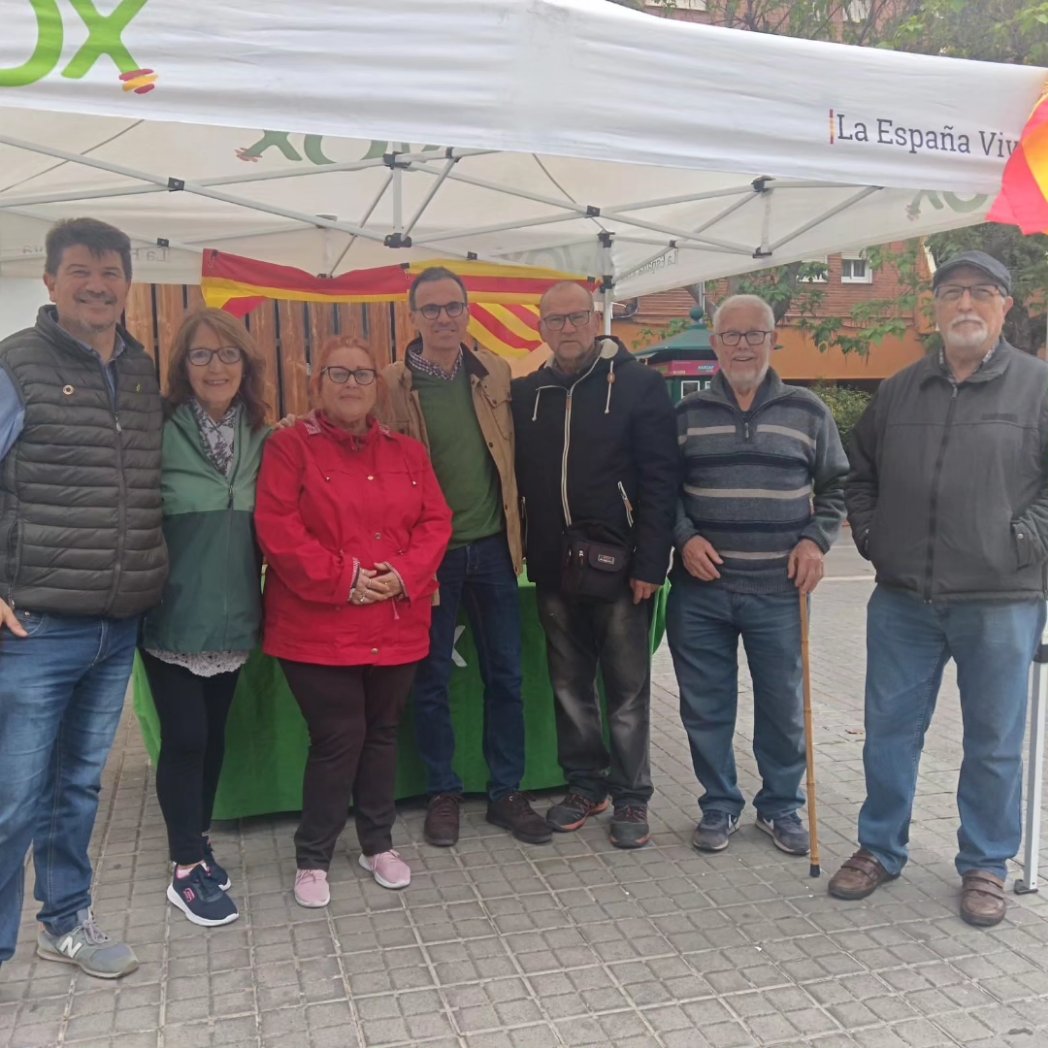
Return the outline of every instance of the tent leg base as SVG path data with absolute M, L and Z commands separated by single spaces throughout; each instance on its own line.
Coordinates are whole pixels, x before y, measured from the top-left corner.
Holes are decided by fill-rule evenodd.
M 1039 888 L 1035 883 L 1032 885 L 1028 884 L 1026 880 L 1016 880 L 1013 885 L 1013 890 L 1015 894 L 1034 894 L 1039 892 Z

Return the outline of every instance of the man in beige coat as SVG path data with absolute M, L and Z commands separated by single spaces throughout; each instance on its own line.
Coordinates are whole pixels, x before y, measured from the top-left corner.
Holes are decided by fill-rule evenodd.
M 505 361 L 486 350 L 468 347 L 464 342 L 469 319 L 467 292 L 460 278 L 444 267 L 431 267 L 417 277 L 409 293 L 409 305 L 420 336 L 409 344 L 403 358 L 383 371 L 390 394 L 389 421 L 393 428 L 425 443 L 445 497 L 454 514 L 452 540 L 438 572 L 440 601 L 433 611 L 430 655 L 419 666 L 414 693 L 417 746 L 427 771 L 429 803 L 423 832 L 429 844 L 448 848 L 458 841 L 463 783 L 453 768 L 455 741 L 449 701 L 454 635 L 460 604 L 464 604 L 476 646 L 484 689 L 484 753 L 489 771 L 487 820 L 529 843 L 546 843 L 552 837 L 544 819 L 535 813 L 520 790 L 526 757 L 522 698 L 520 609 L 516 575 L 521 571 L 521 534 L 514 466 L 513 422 L 510 407 L 510 370 Z

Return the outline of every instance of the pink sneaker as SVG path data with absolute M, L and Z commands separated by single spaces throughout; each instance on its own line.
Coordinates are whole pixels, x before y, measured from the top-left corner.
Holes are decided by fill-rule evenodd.
M 327 880 L 327 872 L 319 869 L 299 869 L 296 873 L 294 885 L 294 896 L 297 903 L 303 907 L 312 908 L 319 908 L 327 906 L 330 901 L 330 893 Z
M 409 885 L 411 877 L 410 868 L 394 849 L 371 856 L 360 854 L 359 865 L 372 873 L 375 880 L 380 886 L 389 889 L 402 889 Z

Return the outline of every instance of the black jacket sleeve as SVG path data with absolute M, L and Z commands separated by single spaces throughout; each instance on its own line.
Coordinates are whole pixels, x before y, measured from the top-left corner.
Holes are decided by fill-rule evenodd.
M 1018 514 L 1012 525 L 1020 568 L 1033 563 L 1048 561 L 1048 396 L 1046 396 L 1041 412 L 1039 424 L 1042 454 L 1042 484 L 1040 493 L 1031 504 Z
M 640 581 L 661 585 L 665 580 L 669 565 L 680 480 L 680 472 L 676 420 L 667 385 L 660 374 L 644 374 L 646 381 L 633 417 L 631 436 L 638 476 L 637 501 L 635 508 L 635 551 L 631 577 Z
M 852 431 L 848 453 L 850 468 L 845 481 L 845 501 L 854 543 L 862 556 L 868 559 L 869 535 L 878 499 L 877 455 L 878 433 L 877 417 L 880 392 L 874 396 Z

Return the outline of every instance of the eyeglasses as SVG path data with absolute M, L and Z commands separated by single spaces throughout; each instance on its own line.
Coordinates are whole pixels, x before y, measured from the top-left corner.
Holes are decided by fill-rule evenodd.
M 192 348 L 188 351 L 187 358 L 190 364 L 201 367 L 209 365 L 216 355 L 221 363 L 231 365 L 238 363 L 243 360 L 243 354 L 240 348 L 233 346 L 226 346 L 214 350 L 202 347 Z
M 590 321 L 592 310 L 587 310 L 564 314 L 552 314 L 541 318 L 541 323 L 545 324 L 550 330 L 558 331 L 563 329 L 567 321 L 575 328 L 580 328 Z
M 732 330 L 716 333 L 715 337 L 727 347 L 737 347 L 744 338 L 747 345 L 754 347 L 762 344 L 774 332 L 754 329 L 743 332 Z
M 946 302 L 957 302 L 962 298 L 965 292 L 969 292 L 973 301 L 986 303 L 1003 292 L 997 285 L 988 284 L 962 285 L 958 284 L 943 284 L 934 291 L 934 297 Z
M 321 375 L 326 375 L 333 383 L 341 385 L 347 383 L 352 376 L 358 386 L 367 386 L 373 384 L 376 378 L 376 370 L 371 368 L 365 368 L 351 369 L 340 366 L 328 366 L 321 369 Z
M 460 301 L 454 301 L 443 305 L 433 304 L 428 304 L 418 308 L 418 312 L 424 317 L 429 320 L 436 320 L 440 315 L 443 310 L 449 318 L 457 318 L 463 314 L 467 308 L 467 303 Z

